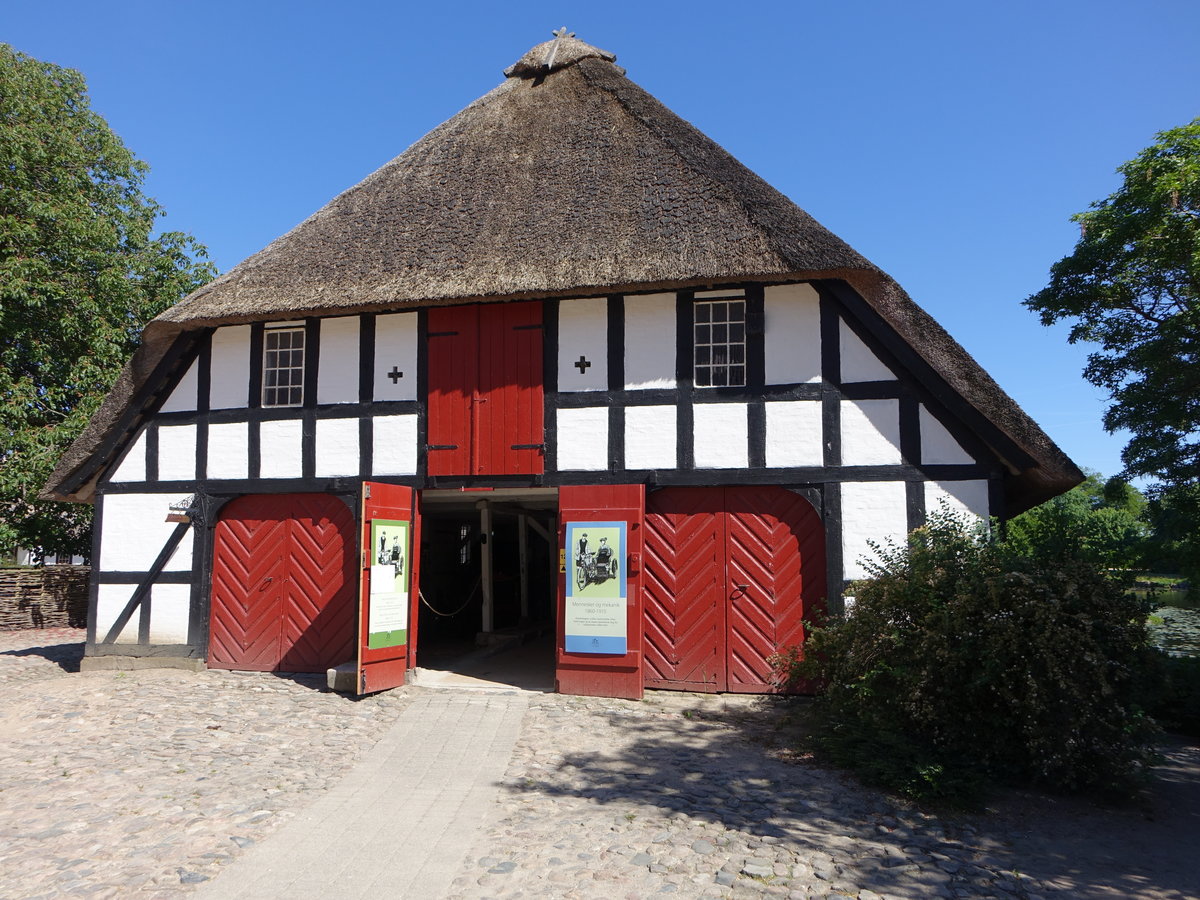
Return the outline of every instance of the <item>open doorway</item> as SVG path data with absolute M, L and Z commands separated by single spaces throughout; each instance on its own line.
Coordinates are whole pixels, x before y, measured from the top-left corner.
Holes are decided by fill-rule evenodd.
M 416 659 L 420 684 L 496 684 L 553 691 L 557 566 L 556 539 L 557 489 L 501 489 L 488 491 L 426 490 L 421 495 L 422 522 L 421 561 L 416 634 Z

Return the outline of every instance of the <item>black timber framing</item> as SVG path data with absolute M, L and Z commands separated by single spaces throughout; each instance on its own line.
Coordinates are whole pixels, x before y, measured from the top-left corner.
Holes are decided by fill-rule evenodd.
M 607 391 L 557 392 L 559 300 L 543 300 L 543 405 L 546 447 L 544 475 L 427 477 L 425 454 L 418 451 L 416 473 L 404 476 L 373 475 L 374 415 L 415 415 L 418 447 L 424 447 L 428 425 L 423 400 L 374 401 L 375 313 L 360 314 L 358 402 L 318 405 L 316 388 L 321 364 L 319 319 L 306 319 L 306 369 L 303 408 L 261 408 L 263 323 L 250 324 L 250 372 L 246 407 L 210 410 L 212 329 L 181 335 L 98 453 L 101 461 L 116 448 L 128 453 L 140 428 L 146 425 L 146 481 L 103 482 L 96 499 L 102 517 L 104 493 L 193 493 L 219 503 L 246 493 L 313 492 L 355 497 L 363 479 L 401 484 L 418 489 L 454 487 L 534 487 L 608 482 L 657 486 L 697 486 L 751 484 L 799 485 L 818 492 L 825 529 L 831 613 L 839 612 L 843 575 L 840 483 L 847 481 L 905 482 L 909 527 L 925 521 L 924 481 L 988 481 L 990 514 L 1004 517 L 1004 467 L 996 451 L 1014 467 L 1030 463 L 1029 457 L 956 393 L 846 283 L 818 280 L 822 382 L 764 385 L 763 285 L 713 286 L 721 291 L 743 291 L 747 302 L 747 386 L 697 389 L 693 386 L 692 319 L 693 290 L 676 290 L 675 388 L 625 390 L 625 309 L 638 295 L 607 295 Z M 841 442 L 842 400 L 897 399 L 902 464 L 891 466 L 844 466 Z M 821 466 L 766 469 L 766 402 L 804 399 L 821 403 L 824 434 Z M 694 406 L 705 403 L 743 403 L 747 408 L 748 469 L 696 469 L 694 458 Z M 627 407 L 674 405 L 677 468 L 650 472 L 624 469 L 624 420 Z M 607 469 L 598 471 L 556 471 L 558 410 L 601 406 L 608 409 Z M 357 419 L 360 458 L 354 475 L 315 478 L 315 431 L 318 420 Z M 303 422 L 302 478 L 261 479 L 261 422 L 298 418 Z M 210 424 L 247 422 L 249 454 L 246 479 L 206 480 L 208 429 Z M 188 655 L 207 653 L 213 523 L 196 529 Z M 196 478 L 184 481 L 158 481 L 157 424 L 197 425 Z M 843 321 L 896 375 L 895 381 L 841 383 L 840 331 Z M 920 406 L 944 425 L 976 463 L 949 465 L 921 465 Z M 153 414 L 195 360 L 197 365 L 196 410 Z M 417 398 L 425 397 L 428 389 L 425 343 L 427 311 L 417 308 Z M 90 588 L 89 647 L 94 647 L 97 592 L 100 583 L 130 583 L 139 573 L 97 573 Z M 82 467 L 69 488 L 75 490 L 99 464 L 114 472 L 118 460 Z M 159 583 L 176 583 L 184 573 L 163 573 Z M 148 652 L 177 654 L 181 648 L 146 648 Z M 117 645 L 118 650 L 134 656 L 132 645 Z M 99 559 L 99 528 L 92 559 Z
M 1033 459 L 944 381 L 924 358 L 895 332 L 850 285 L 838 280 L 822 280 L 814 282 L 819 293 L 833 297 L 848 314 L 845 321 L 860 337 L 868 337 L 867 344 L 887 363 L 890 356 L 898 372 L 908 372 L 921 390 L 968 428 L 955 428 L 951 433 L 962 442 L 962 438 L 978 445 L 969 435 L 973 431 L 1018 469 L 1030 468 L 1036 463 Z

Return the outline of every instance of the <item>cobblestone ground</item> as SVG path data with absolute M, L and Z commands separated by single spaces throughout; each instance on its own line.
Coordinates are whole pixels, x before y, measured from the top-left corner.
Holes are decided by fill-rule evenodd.
M 1195 841 L 1200 838 L 1200 753 L 1195 746 L 1172 745 L 1156 793 L 1139 806 L 1114 810 L 1040 795 L 1010 795 L 986 816 L 932 816 L 788 753 L 796 734 L 779 730 L 796 702 L 777 698 L 711 697 L 654 692 L 641 702 L 543 695 L 533 700 L 493 815 L 474 845 L 466 870 L 453 884 L 452 900 L 487 898 L 645 898 L 672 894 L 685 898 L 807 897 L 908 898 L 1200 898 L 1200 868 L 1193 865 Z
M 786 707 L 773 698 L 707 698 L 654 691 L 644 703 L 534 694 L 492 811 L 476 835 L 463 835 L 466 860 L 450 891 L 452 900 L 495 898 L 801 897 L 916 898 L 1200 898 L 1200 869 L 1192 863 L 1200 834 L 1200 750 L 1173 744 L 1156 791 L 1141 806 L 1112 810 L 1030 794 L 1009 797 L 987 816 L 930 816 L 787 753 Z M 218 873 L 333 784 L 384 733 L 420 688 L 403 689 L 356 701 L 320 690 L 320 681 L 218 672 L 188 673 L 165 670 L 77 673 L 81 632 L 0 633 L 0 898 L 99 897 L 177 897 Z
M 32 632 L 0 632 L 0 898 L 173 896 L 205 881 L 334 783 L 390 726 L 409 699 L 402 690 L 354 701 L 323 690 L 322 678 L 287 679 L 267 675 L 163 670 L 77 673 L 83 632 L 71 628 Z

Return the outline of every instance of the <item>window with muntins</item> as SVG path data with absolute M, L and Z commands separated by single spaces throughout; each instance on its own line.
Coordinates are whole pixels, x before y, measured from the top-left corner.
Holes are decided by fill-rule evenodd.
M 303 397 L 305 342 L 305 329 L 301 327 L 268 328 L 264 334 L 263 379 L 262 407 L 289 407 L 302 405 Z
M 694 328 L 694 386 L 701 387 L 745 386 L 746 382 L 746 302 L 744 297 L 696 301 L 693 308 Z

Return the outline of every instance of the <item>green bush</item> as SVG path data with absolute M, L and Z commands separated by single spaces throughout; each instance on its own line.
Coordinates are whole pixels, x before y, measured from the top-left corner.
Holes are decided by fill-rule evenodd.
M 802 660 L 782 654 L 778 661 L 786 676 L 822 685 L 813 740 L 829 759 L 857 771 L 865 779 L 915 798 L 971 804 L 996 782 L 1035 784 L 1068 791 L 1089 790 L 1127 794 L 1152 758 L 1153 723 L 1138 709 L 1139 673 L 1148 652 L 1144 605 L 1092 563 L 1064 556 L 1052 560 L 1018 554 L 981 530 L 942 512 L 912 534 L 906 546 L 879 549 L 871 579 L 855 584 L 853 613 L 813 629 Z

